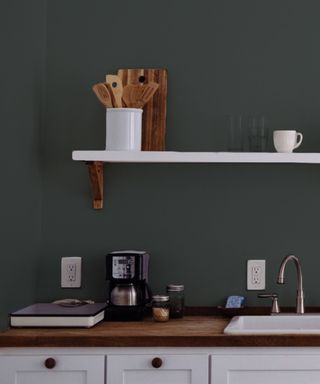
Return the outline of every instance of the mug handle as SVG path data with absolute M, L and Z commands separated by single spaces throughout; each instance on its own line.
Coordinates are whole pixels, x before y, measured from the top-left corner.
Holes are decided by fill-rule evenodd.
M 296 133 L 297 137 L 298 138 L 299 138 L 295 146 L 294 145 L 294 149 L 298 148 L 301 144 L 303 139 L 303 137 L 302 133 L 298 132 Z

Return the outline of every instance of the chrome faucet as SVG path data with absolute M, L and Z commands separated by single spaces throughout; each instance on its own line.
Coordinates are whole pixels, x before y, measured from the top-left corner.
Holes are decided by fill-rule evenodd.
M 277 281 L 278 284 L 284 284 L 284 272 L 288 261 L 291 260 L 294 262 L 297 270 L 297 282 L 298 284 L 296 300 L 296 313 L 301 314 L 305 313 L 304 312 L 304 301 L 303 282 L 301 266 L 299 259 L 296 256 L 292 255 L 287 255 L 283 260 L 280 266 Z
M 261 298 L 270 298 L 272 299 L 271 314 L 271 315 L 278 314 L 280 313 L 280 309 L 278 301 L 278 294 L 276 293 L 273 293 L 269 294 L 258 294 L 258 297 Z

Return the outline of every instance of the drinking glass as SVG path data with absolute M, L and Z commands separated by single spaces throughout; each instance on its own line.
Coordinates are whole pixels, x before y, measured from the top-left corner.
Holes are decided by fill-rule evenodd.
M 267 151 L 269 136 L 268 130 L 265 123 L 265 116 L 250 116 L 248 118 L 247 131 L 248 129 L 249 150 L 252 152 L 265 152 Z
M 228 130 L 228 150 L 232 152 L 236 152 L 243 151 L 244 147 L 244 138 L 242 120 L 242 116 L 228 116 L 227 120 Z

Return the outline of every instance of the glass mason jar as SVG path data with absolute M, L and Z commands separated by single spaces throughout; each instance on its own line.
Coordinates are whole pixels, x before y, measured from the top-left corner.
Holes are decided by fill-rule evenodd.
M 169 296 L 163 295 L 154 295 L 156 296 L 152 296 L 152 309 L 153 319 L 156 321 L 161 322 L 165 322 L 169 320 L 169 312 L 170 314 L 169 305 Z
M 179 318 L 183 317 L 184 313 L 184 285 L 171 284 L 167 286 L 167 292 L 169 296 L 170 310 L 170 317 L 175 318 Z

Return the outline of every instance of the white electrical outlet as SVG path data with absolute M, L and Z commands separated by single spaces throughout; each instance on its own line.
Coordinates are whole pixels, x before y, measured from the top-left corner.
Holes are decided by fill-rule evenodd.
M 77 288 L 81 287 L 81 264 L 82 260 L 81 257 L 64 257 L 62 258 L 61 259 L 61 287 L 64 288 Z
M 266 272 L 266 267 L 265 269 L 266 261 L 264 260 L 248 260 L 247 263 L 247 290 L 264 290 L 266 287 L 266 282 L 265 284 L 266 278 L 265 279 Z

